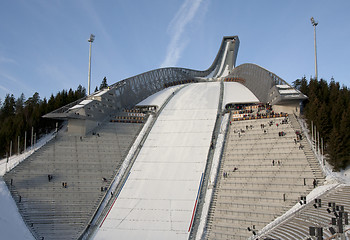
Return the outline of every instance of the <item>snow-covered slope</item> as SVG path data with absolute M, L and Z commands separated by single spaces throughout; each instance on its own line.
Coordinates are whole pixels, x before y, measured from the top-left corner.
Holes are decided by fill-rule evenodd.
M 220 82 L 192 84 L 179 91 L 160 114 L 131 170 L 127 181 L 109 214 L 96 234 L 94 239 L 110 239 L 114 236 L 124 239 L 188 239 L 189 230 L 196 201 L 197 192 L 200 185 L 201 177 L 204 170 L 212 133 L 216 118 L 220 88 Z
M 13 239 L 30 240 L 34 239 L 32 235 L 24 223 L 22 219 L 15 203 L 13 199 L 4 182 L 1 179 L 0 184 L 0 239 Z

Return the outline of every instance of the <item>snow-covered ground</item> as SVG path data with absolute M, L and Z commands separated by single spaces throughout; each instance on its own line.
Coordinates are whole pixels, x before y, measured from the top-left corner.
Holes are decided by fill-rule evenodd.
M 12 239 L 17 240 L 17 239 L 30 240 L 34 239 L 32 235 L 28 229 L 23 221 L 15 203 L 4 181 L 1 180 L 0 183 L 0 239 L 8 240 Z
M 188 239 L 191 222 L 197 194 L 206 161 L 212 133 L 216 118 L 220 87 L 219 82 L 192 84 L 179 91 L 163 110 L 159 116 L 140 152 L 131 170 L 130 175 L 107 217 L 93 239 L 110 239 L 117 235 L 120 239 Z
M 337 180 L 338 179 L 342 179 L 346 184 L 350 184 L 350 166 L 349 166 L 345 169 L 340 170 L 342 171 L 336 172 L 332 172 L 333 176 L 335 176 Z M 330 169 L 331 172 L 332 166 L 326 162 L 326 167 Z M 327 180 L 330 178 L 325 179 Z
M 227 52 L 229 51 L 227 51 L 229 44 L 228 40 L 227 42 L 226 40 L 225 46 L 224 55 L 222 59 L 221 60 L 221 64 L 219 70 L 216 75 L 215 77 L 220 77 L 228 75 L 228 72 L 226 68 L 225 67 Z M 225 68 L 225 70 L 223 73 L 223 69 Z
M 164 89 L 150 96 L 141 102 L 136 105 L 137 106 L 157 106 L 157 111 L 161 107 L 168 97 L 172 94 L 178 89 L 184 86 L 185 85 L 175 85 L 177 86 L 172 86 Z
M 154 117 L 153 115 L 150 115 L 147 120 L 147 121 L 140 132 L 135 141 L 131 147 L 128 154 L 124 160 L 118 172 L 114 178 L 110 187 L 106 195 L 107 196 L 111 196 L 112 193 L 116 191 L 116 189 L 127 169 L 140 143 L 146 132 Z M 106 197 L 101 203 L 101 204 L 97 213 L 94 219 L 93 224 L 96 224 L 96 222 L 107 205 L 109 201 L 109 197 Z

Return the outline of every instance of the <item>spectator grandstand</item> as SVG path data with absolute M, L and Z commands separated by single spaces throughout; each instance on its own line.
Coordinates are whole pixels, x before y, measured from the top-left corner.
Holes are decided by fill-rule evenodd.
M 87 225 L 104 196 L 114 176 L 118 171 L 120 166 L 130 147 L 141 128 L 143 124 L 125 123 L 113 123 L 102 124 L 93 132 L 83 137 L 70 135 L 65 132 L 61 132 L 52 140 L 7 174 L 4 178 L 21 213 L 28 226 L 36 238 L 61 239 L 77 239 Z
M 272 118 L 234 121 L 230 126 L 217 184 L 209 215 L 208 228 L 208 239 L 247 239 L 252 233 L 246 229 L 255 225 L 256 232 L 282 214 L 299 201 L 300 195 L 307 195 L 313 188 L 312 182 L 316 178 L 321 183 L 324 179 L 321 172 L 314 173 L 311 168 L 303 150 L 298 149 L 298 145 L 294 143 L 295 131 L 287 118 Z M 282 131 L 284 135 L 278 135 Z M 287 124 L 282 124 L 286 120 Z

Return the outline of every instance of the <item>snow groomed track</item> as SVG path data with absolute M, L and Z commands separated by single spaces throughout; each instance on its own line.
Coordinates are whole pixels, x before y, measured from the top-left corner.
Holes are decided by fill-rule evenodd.
M 197 195 L 205 165 L 210 144 L 212 133 L 216 118 L 220 89 L 220 82 L 192 84 L 179 91 L 167 105 L 159 116 L 132 168 L 128 179 L 104 222 L 95 235 L 94 239 L 110 239 L 117 236 L 121 239 L 188 239 L 190 225 L 196 202 Z

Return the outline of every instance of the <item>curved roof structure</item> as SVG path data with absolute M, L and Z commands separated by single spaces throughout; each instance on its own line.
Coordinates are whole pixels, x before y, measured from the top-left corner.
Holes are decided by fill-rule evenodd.
M 246 63 L 239 66 L 232 70 L 231 74 L 226 77 L 228 78 L 239 79 L 245 86 L 256 95 L 260 102 L 269 103 L 274 105 L 290 101 L 300 101 L 306 99 L 307 97 L 299 91 L 295 89 L 284 80 L 273 73 L 255 64 Z M 294 90 L 289 93 L 284 93 L 277 91 L 276 86 L 283 86 L 287 89 Z
M 255 103 L 259 103 L 260 101 L 259 100 L 247 87 L 240 83 L 236 82 L 225 82 L 224 85 L 224 91 L 223 108 L 228 104 L 236 104 Z

